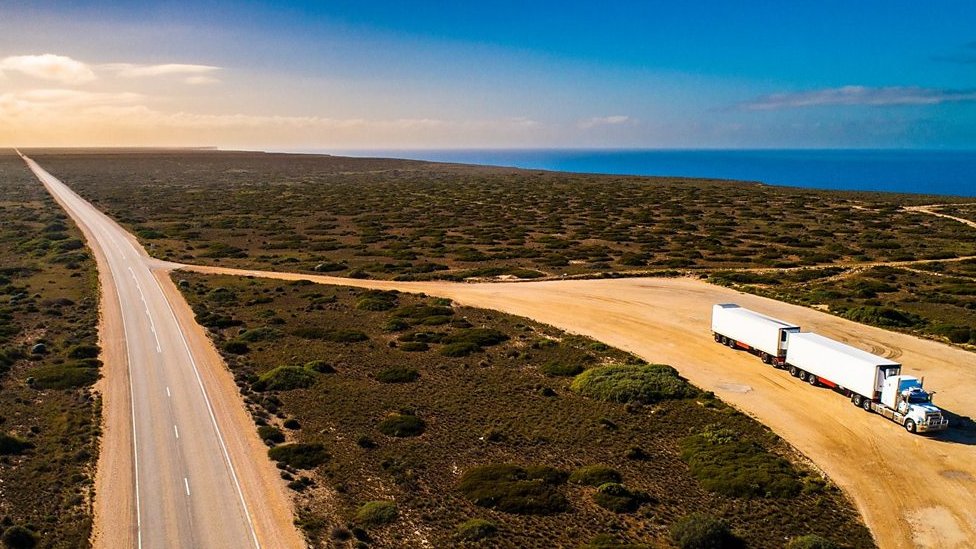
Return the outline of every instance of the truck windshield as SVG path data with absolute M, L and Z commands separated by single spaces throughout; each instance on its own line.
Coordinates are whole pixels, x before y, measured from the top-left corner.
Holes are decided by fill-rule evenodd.
M 924 392 L 912 392 L 908 398 L 908 402 L 914 404 L 921 404 L 929 402 L 930 398 L 928 394 Z

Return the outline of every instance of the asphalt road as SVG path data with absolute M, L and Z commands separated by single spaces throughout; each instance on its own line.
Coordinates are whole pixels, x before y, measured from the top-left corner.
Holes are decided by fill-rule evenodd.
M 246 499 L 238 468 L 253 468 L 248 455 L 231 455 L 227 437 L 240 449 L 239 424 L 219 421 L 224 415 L 244 413 L 222 399 L 220 409 L 216 411 L 206 382 L 214 376 L 202 369 L 180 324 L 171 300 L 151 268 L 153 261 L 123 229 L 27 157 L 23 157 L 31 170 L 83 229 L 92 247 L 110 272 L 121 315 L 127 375 L 131 433 L 116 440 L 131 440 L 128 448 L 102 447 L 102 453 L 128 452 L 128 459 L 114 459 L 114 463 L 130 463 L 131 470 L 104 471 L 100 474 L 121 475 L 131 479 L 131 489 L 122 490 L 132 502 L 112 502 L 123 518 L 100 517 L 110 523 L 100 525 L 104 535 L 117 541 L 103 542 L 107 546 L 203 548 L 242 548 L 295 545 L 298 536 L 276 536 L 273 525 L 258 529 L 252 513 L 262 513 L 264 493 Z M 285 517 L 284 529 L 293 528 L 289 517 Z M 246 436 L 257 438 L 252 424 Z M 125 535 L 109 530 L 126 529 Z M 103 300 L 111 300 L 113 296 L 103 294 Z M 97 499 L 113 495 L 98 493 Z

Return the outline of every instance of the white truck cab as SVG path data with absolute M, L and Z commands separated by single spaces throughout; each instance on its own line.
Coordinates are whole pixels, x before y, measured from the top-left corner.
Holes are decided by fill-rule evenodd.
M 943 415 L 940 409 L 932 404 L 932 394 L 925 391 L 921 380 L 913 376 L 905 375 L 895 375 L 885 379 L 882 387 L 881 398 L 882 407 L 878 407 L 876 411 L 903 425 L 909 432 L 918 432 L 937 431 L 947 429 L 948 421 Z

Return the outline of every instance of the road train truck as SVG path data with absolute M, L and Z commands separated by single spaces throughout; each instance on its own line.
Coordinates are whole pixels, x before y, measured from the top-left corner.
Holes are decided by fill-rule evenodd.
M 759 356 L 763 362 L 781 367 L 785 364 L 789 333 L 800 332 L 800 327 L 741 307 L 734 304 L 717 304 L 713 306 L 712 329 L 716 341 L 730 347 L 743 349 Z
M 733 347 L 747 349 L 763 357 L 765 361 L 788 371 L 793 376 L 814 386 L 826 386 L 849 397 L 852 403 L 869 412 L 875 412 L 905 427 L 908 432 L 917 433 L 941 431 L 948 427 L 948 421 L 939 408 L 932 404 L 932 395 L 924 390 L 921 379 L 901 374 L 901 364 L 817 334 L 803 332 L 797 327 L 732 304 L 720 304 L 713 307 L 713 330 L 716 341 Z M 774 337 L 782 338 L 783 359 L 765 360 L 763 347 Z

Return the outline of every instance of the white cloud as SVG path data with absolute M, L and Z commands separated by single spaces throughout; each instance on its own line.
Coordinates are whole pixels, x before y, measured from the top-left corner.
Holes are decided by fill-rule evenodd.
M 96 79 L 95 74 L 87 64 L 68 57 L 52 54 L 11 56 L 0 60 L 0 71 L 16 71 L 37 78 L 57 81 L 71 85 L 82 84 Z
M 194 85 L 212 84 L 220 81 L 212 75 L 221 67 L 195 64 L 167 64 L 145 65 L 125 63 L 100 64 L 99 69 L 114 73 L 119 77 L 126 78 L 160 77 L 173 76 L 182 76 L 184 83 Z
M 628 124 L 633 125 L 636 121 L 630 117 L 625 115 L 612 115 L 610 116 L 589 118 L 578 122 L 578 127 L 582 129 L 590 129 L 601 126 L 615 126 Z
M 902 105 L 932 105 L 953 102 L 976 102 L 976 89 L 965 89 L 961 90 L 915 87 L 882 87 L 844 86 L 844 87 L 767 95 L 738 105 L 743 110 L 772 110 L 839 105 L 891 106 Z

